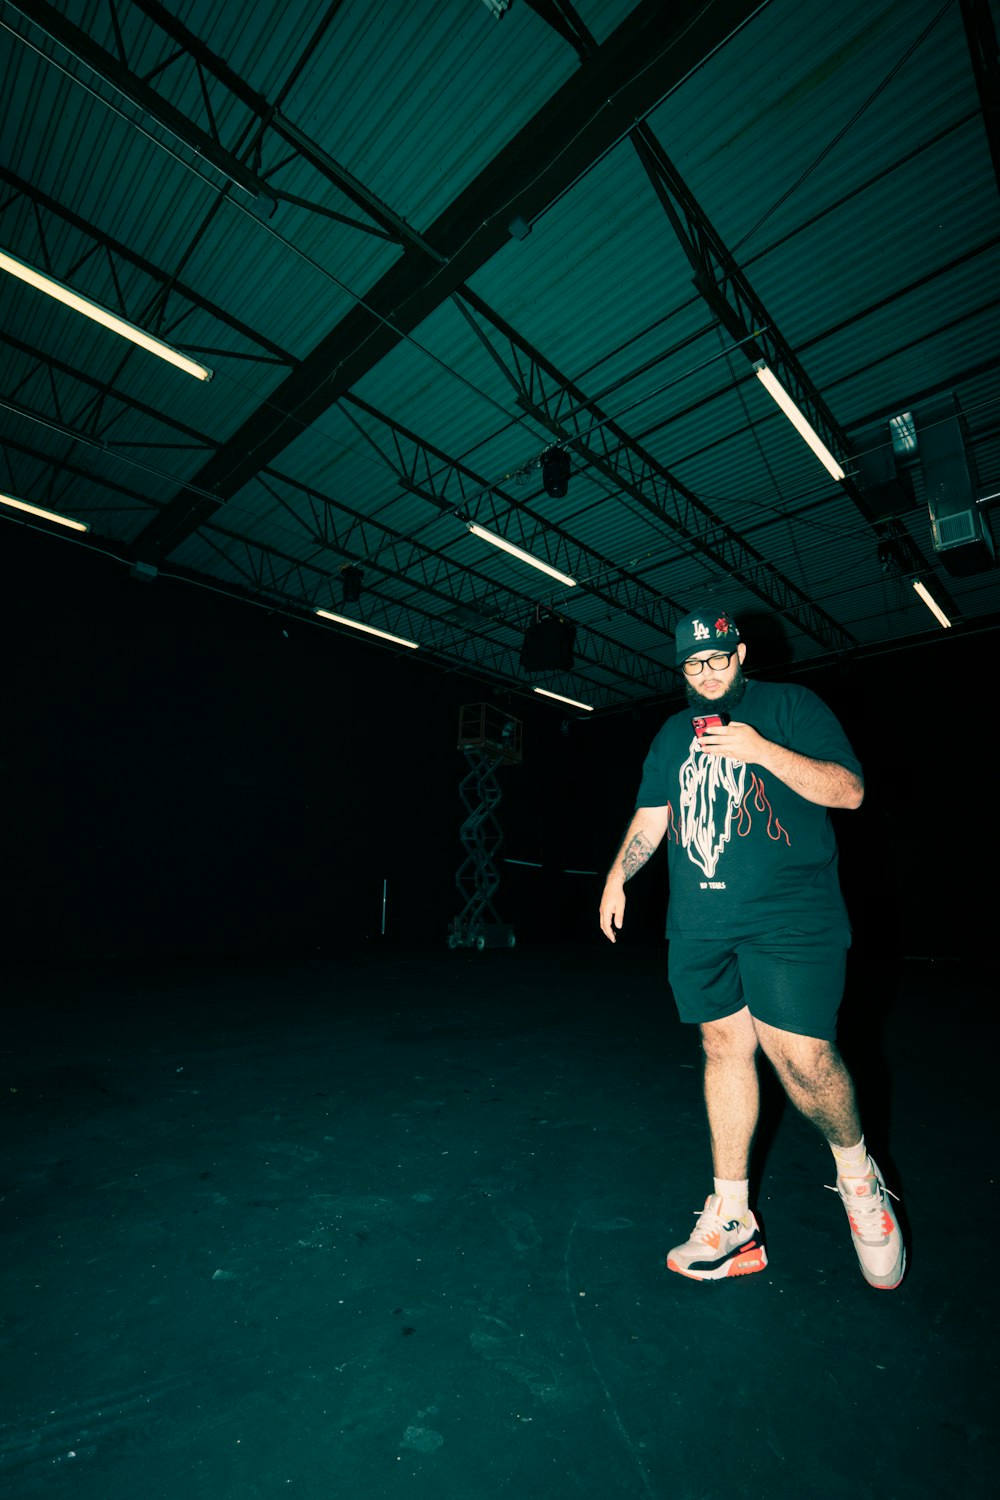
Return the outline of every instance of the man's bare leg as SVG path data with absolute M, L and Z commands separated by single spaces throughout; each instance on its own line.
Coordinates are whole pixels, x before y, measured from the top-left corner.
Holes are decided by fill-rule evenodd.
M 834 1043 L 783 1032 L 758 1021 L 754 1024 L 762 1047 L 772 1063 L 792 1104 L 827 1138 L 837 1165 L 837 1189 L 848 1215 L 855 1248 L 865 1280 L 877 1289 L 892 1289 L 900 1285 L 906 1269 L 906 1252 L 899 1224 L 881 1173 L 866 1151 L 853 1083 Z
M 853 1082 L 835 1044 L 831 1042 L 781 1031 L 758 1020 L 752 1022 L 761 1047 L 772 1064 L 789 1099 L 799 1112 L 812 1122 L 832 1147 L 853 1147 L 862 1139 L 862 1131 Z
M 759 1115 L 759 1086 L 755 1060 L 758 1041 L 750 1014 L 745 1008 L 735 1015 L 701 1026 L 704 1055 L 704 1094 L 711 1138 L 715 1188 L 698 1217 L 690 1239 L 669 1251 L 666 1264 L 670 1270 L 699 1280 L 715 1280 L 761 1271 L 767 1266 L 767 1255 L 756 1220 L 749 1208 L 747 1180 L 750 1150 Z
M 739 1180 L 748 1178 L 750 1151 L 759 1116 L 759 1085 L 755 1057 L 759 1039 L 749 1011 L 745 1008 L 734 1015 L 701 1026 L 704 1061 L 704 1095 L 710 1131 L 714 1172 L 718 1179 Z

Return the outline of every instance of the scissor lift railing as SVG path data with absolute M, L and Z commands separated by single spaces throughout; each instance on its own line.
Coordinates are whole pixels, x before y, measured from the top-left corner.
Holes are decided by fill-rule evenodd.
M 502 795 L 497 772 L 505 765 L 521 763 L 522 725 L 519 721 L 484 703 L 462 707 L 459 720 L 458 748 L 464 752 L 470 768 L 458 788 L 466 814 L 460 829 L 460 840 L 467 853 L 456 875 L 456 884 L 464 902 L 462 910 L 452 921 L 448 937 L 449 947 L 515 946 L 514 928 L 501 920 L 494 902 L 500 879 L 496 861 L 503 837 L 496 811 Z

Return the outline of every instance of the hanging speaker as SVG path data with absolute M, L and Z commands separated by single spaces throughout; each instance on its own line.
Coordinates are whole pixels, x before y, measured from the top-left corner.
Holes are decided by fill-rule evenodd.
M 554 498 L 561 498 L 567 495 L 570 470 L 570 460 L 567 452 L 559 448 L 551 448 L 543 454 L 541 463 L 543 486 L 547 494 Z
M 574 655 L 576 628 L 571 622 L 555 615 L 543 615 L 529 626 L 525 634 L 520 655 L 520 663 L 523 669 L 529 672 L 561 670 L 571 670 L 574 665 Z
M 342 581 L 343 599 L 345 603 L 353 603 L 358 601 L 361 595 L 363 579 L 363 573 L 361 569 L 355 566 L 348 566 L 342 570 L 341 577 Z

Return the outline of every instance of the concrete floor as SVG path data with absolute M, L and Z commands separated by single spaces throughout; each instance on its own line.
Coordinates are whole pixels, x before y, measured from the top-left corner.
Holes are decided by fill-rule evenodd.
M 2 1185 L 0 1488 L 6 1496 L 85 1500 L 251 1500 L 256 1497 L 488 1500 L 493 1496 L 724 1500 L 992 1495 L 998 1459 L 995 1374 L 999 1301 L 987 1254 L 995 1228 L 995 986 L 985 967 L 854 956 L 841 1042 L 859 1081 L 869 1144 L 905 1206 L 911 1265 L 900 1290 L 878 1294 L 861 1279 L 825 1145 L 766 1082 L 756 1201 L 771 1259 L 764 1274 L 703 1286 L 665 1271 L 665 1250 L 686 1235 L 711 1185 L 696 1038 L 673 1017 L 661 947 L 577 947 L 354 952 L 335 960 L 18 967 L 5 976 Z

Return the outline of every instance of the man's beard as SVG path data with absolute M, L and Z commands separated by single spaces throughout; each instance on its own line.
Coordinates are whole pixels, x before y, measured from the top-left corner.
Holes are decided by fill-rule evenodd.
M 738 706 L 746 690 L 747 680 L 739 663 L 733 678 L 724 694 L 711 698 L 706 698 L 698 692 L 691 679 L 685 679 L 685 688 L 689 704 L 694 711 L 700 714 L 724 712 L 730 712 Z

